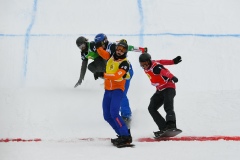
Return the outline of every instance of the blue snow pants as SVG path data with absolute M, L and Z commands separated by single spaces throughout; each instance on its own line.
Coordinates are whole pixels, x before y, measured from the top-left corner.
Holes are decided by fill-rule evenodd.
M 121 89 L 118 89 L 114 90 L 105 90 L 102 104 L 103 112 L 103 116 L 104 118 L 111 126 L 119 136 L 129 136 L 128 128 L 127 127 L 121 116 L 119 115 L 120 105 L 122 98 L 124 94 L 122 90 Z

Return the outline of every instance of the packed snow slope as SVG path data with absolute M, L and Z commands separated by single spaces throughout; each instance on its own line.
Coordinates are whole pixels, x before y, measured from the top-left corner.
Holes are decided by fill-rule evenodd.
M 240 85 L 239 81 L 240 75 L 239 69 L 240 65 L 240 31 L 239 10 L 240 2 L 235 0 L 214 0 L 210 1 L 188 0 L 154 0 L 150 2 L 146 0 L 131 1 L 125 0 L 91 0 L 85 1 L 73 0 L 67 1 L 27 0 L 21 1 L 9 0 L 0 2 L 0 76 L 0 138 L 38 138 L 50 140 L 72 139 L 86 137 L 114 137 L 115 133 L 103 119 L 101 105 L 104 89 L 101 80 L 95 81 L 92 74 L 88 71 L 81 86 L 74 88 L 74 84 L 78 81 L 81 64 L 80 52 L 75 43 L 76 39 L 82 35 L 92 41 L 97 33 L 105 33 L 110 41 L 116 41 L 123 38 L 131 45 L 147 47 L 153 59 L 172 59 L 179 55 L 182 56 L 183 61 L 177 65 L 167 67 L 180 80 L 177 84 L 177 94 L 175 100 L 175 109 L 177 117 L 177 126 L 183 130 L 182 136 L 201 136 L 224 135 L 229 136 L 240 135 L 240 126 L 238 125 L 240 109 Z M 150 98 L 155 90 L 144 73 L 138 62 L 139 52 L 129 52 L 128 57 L 132 64 L 135 72 L 128 94 L 133 113 L 132 128 L 133 138 L 146 137 L 152 136 L 152 130 L 156 132 L 157 128 L 147 110 Z M 164 115 L 162 107 L 159 111 Z
M 194 141 L 138 142 L 137 138 L 152 137 L 157 128 L 147 110 L 150 98 L 155 90 L 144 73 L 138 62 L 139 52 L 129 52 L 128 57 L 132 64 L 135 72 L 128 94 L 133 114 L 131 131 L 136 148 L 117 149 L 111 145 L 109 141 L 81 141 L 80 138 L 112 138 L 116 135 L 110 127 L 104 120 L 102 114 L 103 80 L 95 81 L 92 74 L 88 71 L 81 86 L 73 88 L 78 80 L 81 64 L 81 55 L 74 41 L 80 36 L 84 36 L 92 41 L 97 33 L 105 33 L 110 41 L 116 41 L 123 38 L 133 45 L 147 47 L 153 59 L 172 59 L 179 55 L 184 59 L 180 64 L 172 66 L 166 66 L 180 80 L 177 84 L 177 94 L 175 98 L 175 108 L 177 119 L 177 126 L 184 131 L 178 136 L 239 136 L 240 132 L 239 118 L 240 108 L 240 85 L 239 81 L 240 55 L 240 13 L 239 9 L 240 1 L 234 0 L 180 0 L 77 0 L 9 0 L 5 1 L 1 0 L 0 5 L 0 139 L 21 138 L 25 140 L 41 139 L 41 142 L 20 142 L 0 143 L 0 160 L 7 160 L 64 160 L 68 159 L 75 160 L 83 159 L 94 160 L 112 159 L 117 160 L 127 159 L 131 160 L 162 159 L 174 160 L 178 159 L 191 160 L 213 159 L 218 160 L 239 160 L 240 155 L 239 151 L 240 145 L 239 141 Z M 159 112 L 165 115 L 163 108 Z

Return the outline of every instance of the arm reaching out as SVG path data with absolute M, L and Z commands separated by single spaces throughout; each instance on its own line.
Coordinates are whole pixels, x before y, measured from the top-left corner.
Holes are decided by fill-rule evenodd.
M 84 81 L 85 74 L 87 69 L 88 61 L 89 60 L 84 60 L 83 59 L 81 68 L 80 73 L 80 77 L 78 81 L 75 85 L 74 88 L 75 88 L 79 85 L 81 85 L 82 81 L 83 79 Z

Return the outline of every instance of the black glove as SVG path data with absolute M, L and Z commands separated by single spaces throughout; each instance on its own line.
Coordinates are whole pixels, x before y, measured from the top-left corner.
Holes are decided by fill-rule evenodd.
M 172 80 L 175 84 L 176 83 L 178 82 L 178 78 L 174 76 L 173 75 Z
M 144 53 L 147 53 L 148 51 L 147 47 L 144 48 Z
M 173 59 L 175 65 L 176 64 L 177 64 L 181 62 L 182 61 L 181 56 L 177 56 L 177 57 Z
M 104 72 L 98 72 L 94 73 L 94 78 L 96 81 L 99 77 L 103 78 L 104 76 Z
M 100 41 L 98 42 L 96 42 L 95 45 L 97 49 L 100 47 L 102 47 L 102 42 Z
M 79 85 L 81 85 L 82 81 L 83 80 L 79 80 L 75 85 L 74 88 L 75 88 Z
M 82 85 L 81 84 L 84 79 L 87 68 L 88 63 L 88 59 L 86 59 L 82 61 L 82 64 L 80 72 L 80 77 L 78 81 L 75 85 L 74 87 L 75 89 L 78 85 Z

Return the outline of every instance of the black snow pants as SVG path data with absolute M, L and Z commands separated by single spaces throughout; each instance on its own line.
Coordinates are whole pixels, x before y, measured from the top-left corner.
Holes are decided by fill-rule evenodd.
M 106 63 L 107 61 L 103 59 L 103 58 L 99 56 L 100 57 L 95 58 L 93 62 L 92 62 L 88 65 L 88 69 L 93 73 L 100 72 L 105 72 L 106 67 Z
M 150 114 L 160 130 L 164 129 L 166 126 L 166 122 L 169 121 L 176 121 L 176 119 L 174 109 L 174 98 L 176 94 L 176 90 L 173 88 L 167 88 L 161 91 L 156 91 L 153 95 L 150 100 L 150 103 L 148 107 L 148 110 Z M 163 105 L 164 105 L 164 109 L 166 113 L 166 121 L 163 117 L 158 111 L 158 109 Z

